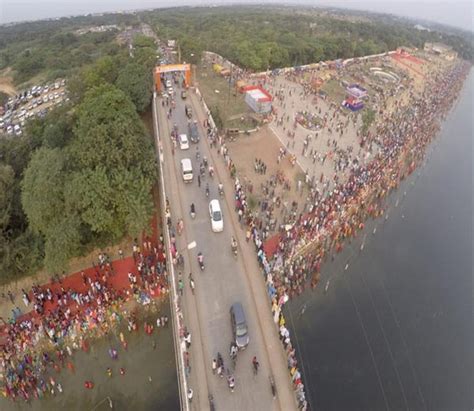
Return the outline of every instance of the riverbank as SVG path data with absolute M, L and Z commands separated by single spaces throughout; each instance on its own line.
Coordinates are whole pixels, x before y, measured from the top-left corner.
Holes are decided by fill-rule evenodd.
M 217 145 L 218 154 L 222 154 L 230 172 L 236 182 L 236 210 L 239 214 L 239 219 L 248 227 L 247 238 L 255 243 L 257 253 L 272 301 L 272 309 L 276 324 L 280 323 L 282 339 L 286 345 L 290 335 L 281 316 L 281 309 L 290 297 L 302 294 L 309 279 L 313 288 L 318 284 L 321 275 L 323 262 L 343 251 L 345 242 L 354 240 L 363 229 L 368 219 L 384 216 L 387 197 L 423 162 L 427 148 L 439 130 L 440 122 L 455 102 L 469 67 L 466 63 L 457 61 L 452 64 L 437 62 L 426 69 L 426 77 L 423 83 L 417 82 L 416 87 L 411 85 L 394 104 L 383 103 L 380 109 L 380 117 L 371 132 L 363 135 L 356 133 L 360 147 L 368 150 L 364 161 L 360 161 L 361 152 L 355 157 L 350 153 L 355 150 L 349 146 L 341 150 L 333 137 L 334 153 L 338 156 L 329 157 L 334 164 L 334 172 L 329 179 L 323 172 L 318 179 L 306 172 L 306 182 L 310 188 L 305 207 L 298 213 L 292 208 L 291 220 L 279 225 L 279 234 L 271 239 L 271 221 L 273 212 L 278 206 L 278 198 L 267 195 L 269 201 L 261 204 L 260 210 L 250 206 L 248 190 L 251 185 L 246 181 L 242 184 L 238 175 L 239 164 L 234 163 L 229 144 L 215 134 L 211 127 L 208 134 L 212 145 Z M 342 136 L 345 129 L 336 108 L 332 116 L 333 121 L 328 129 L 329 135 L 335 131 Z M 286 108 L 285 99 L 296 91 L 290 88 L 283 91 L 281 105 Z M 302 156 L 308 151 L 312 136 L 308 135 L 304 138 Z M 327 156 L 316 151 L 314 158 L 324 164 Z M 275 120 L 282 125 L 290 120 L 285 114 Z M 299 94 L 307 98 L 312 92 L 308 87 Z M 276 162 L 288 155 L 284 148 Z M 296 134 L 288 131 L 288 138 L 294 138 Z M 425 75 L 418 68 L 416 75 Z M 295 76 L 291 74 L 288 78 L 293 81 Z M 299 83 L 302 79 L 296 75 L 296 79 Z M 327 146 L 332 146 L 329 138 Z
M 19 311 L 19 307 L 15 308 L 13 319 L 1 327 L 1 365 L 2 383 L 5 396 L 14 399 L 21 398 L 25 401 L 63 392 L 63 385 L 57 381 L 45 378 L 53 370 L 59 373 L 63 367 L 73 372 L 75 368 L 72 358 L 74 352 L 81 350 L 88 352 L 93 341 L 107 336 L 125 323 L 130 331 L 138 329 L 140 319 L 130 310 L 137 304 L 148 306 L 155 304 L 153 299 L 167 295 L 166 267 L 164 253 L 164 244 L 162 239 L 156 243 L 145 237 L 143 243 L 133 245 L 133 256 L 112 261 L 106 254 L 99 254 L 99 261 L 93 263 L 93 267 L 64 278 L 60 277 L 53 278 L 51 283 L 43 285 L 33 285 L 31 291 L 23 290 L 22 301 L 28 311 L 24 314 Z M 127 340 L 121 335 L 122 348 L 127 349 Z M 153 334 L 154 323 L 147 328 L 148 334 Z M 156 328 L 163 324 L 163 319 L 156 321 Z
M 1 397 L 0 408 L 4 410 L 29 410 L 40 411 L 66 409 L 78 411 L 97 409 L 102 410 L 110 409 L 107 398 L 110 398 L 115 410 L 127 410 L 132 403 L 137 410 L 154 410 L 158 409 L 173 410 L 179 408 L 179 402 L 172 332 L 171 326 L 156 328 L 157 317 L 170 316 L 169 301 L 165 298 L 156 303 L 156 307 L 147 309 L 139 308 L 136 317 L 141 319 L 136 332 L 129 332 L 125 323 L 105 336 L 93 341 L 88 352 L 81 350 L 76 351 L 71 358 L 74 365 L 74 373 L 66 367 L 59 373 L 53 370 L 44 376 L 46 382 L 52 376 L 56 383 L 61 383 L 64 392 L 46 395 L 39 400 L 33 400 L 26 403 L 20 400 L 14 401 Z M 155 324 L 155 329 L 151 335 L 145 334 L 143 327 L 144 321 Z M 117 348 L 118 358 L 112 361 L 108 351 L 110 347 Z M 128 345 L 126 350 L 121 346 L 120 333 L 124 334 Z M 84 389 L 84 381 L 93 381 L 94 389 Z M 109 367 L 113 373 L 110 378 L 106 372 Z
M 471 399 L 472 341 L 471 313 L 472 303 L 472 120 L 473 75 L 472 71 L 457 102 L 441 127 L 440 134 L 429 148 L 424 165 L 410 176 L 388 200 L 386 216 L 369 222 L 363 232 L 330 261 L 324 264 L 321 279 L 322 286 L 313 291 L 308 289 L 303 294 L 286 305 L 285 313 L 293 318 L 289 326 L 298 341 L 297 350 L 299 362 L 304 364 L 304 376 L 313 409 L 336 410 L 349 408 L 354 410 L 385 409 L 384 391 L 391 409 L 469 409 Z M 328 292 L 323 290 L 329 281 Z

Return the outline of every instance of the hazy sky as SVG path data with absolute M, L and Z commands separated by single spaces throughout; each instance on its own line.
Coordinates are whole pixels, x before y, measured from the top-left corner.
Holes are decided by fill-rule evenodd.
M 108 11 L 115 11 L 146 8 L 153 8 L 186 5 L 223 4 L 240 3 L 255 3 L 255 0 L 245 0 L 241 1 L 229 0 L 207 0 L 203 1 L 197 0 L 0 0 L 0 23 L 27 20 L 34 20 L 51 17 L 57 17 Z M 287 4 L 325 5 L 390 13 L 409 17 L 422 18 L 466 29 L 473 31 L 473 10 L 472 1 L 468 0 L 381 0 L 377 1 L 373 0 L 286 0 Z M 275 3 L 279 0 L 263 0 L 258 3 Z

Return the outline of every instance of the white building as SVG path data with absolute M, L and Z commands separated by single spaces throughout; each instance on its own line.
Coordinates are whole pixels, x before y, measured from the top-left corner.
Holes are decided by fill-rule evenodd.
M 257 113 L 265 114 L 270 112 L 272 108 L 272 96 L 265 90 L 258 86 L 256 86 L 251 88 L 247 88 L 245 96 L 245 101 L 250 108 Z

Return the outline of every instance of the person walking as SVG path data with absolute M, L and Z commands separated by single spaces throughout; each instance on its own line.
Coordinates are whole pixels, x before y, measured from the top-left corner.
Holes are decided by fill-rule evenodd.
M 214 375 L 216 374 L 217 366 L 217 361 L 214 357 L 213 359 L 212 362 L 212 371 Z

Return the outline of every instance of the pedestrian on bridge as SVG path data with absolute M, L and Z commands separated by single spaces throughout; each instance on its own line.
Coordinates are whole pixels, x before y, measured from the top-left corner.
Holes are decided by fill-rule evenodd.
M 181 279 L 179 279 L 178 284 L 178 288 L 180 296 L 183 296 L 184 284 L 183 280 Z

